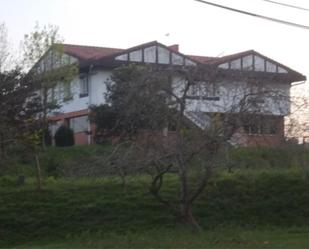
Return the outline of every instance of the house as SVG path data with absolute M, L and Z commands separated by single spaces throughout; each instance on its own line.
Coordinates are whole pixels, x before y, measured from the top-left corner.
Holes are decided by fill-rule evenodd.
M 128 63 L 139 63 L 156 64 L 164 66 L 187 67 L 204 66 L 214 69 L 211 77 L 213 81 L 204 84 L 208 88 L 195 87 L 191 89 L 191 96 L 185 113 L 188 119 L 198 126 L 203 128 L 209 125 L 209 113 L 224 113 L 233 108 L 237 114 L 237 104 L 244 92 L 258 94 L 261 90 L 271 92 L 272 98 L 268 97 L 259 102 L 259 112 L 252 117 L 249 122 L 240 127 L 232 138 L 231 143 L 247 145 L 262 144 L 266 142 L 273 145 L 280 144 L 284 139 L 284 117 L 290 113 L 290 104 L 289 100 L 291 83 L 306 80 L 305 76 L 257 52 L 252 50 L 221 57 L 210 57 L 184 54 L 179 51 L 178 45 L 166 46 L 156 41 L 154 41 L 126 49 L 97 47 L 63 44 L 63 54 L 61 60 L 62 64 L 78 63 L 79 75 L 65 86 L 60 83 L 51 89 L 49 95 L 50 100 L 55 98 L 61 103 L 61 108 L 49 116 L 54 122 L 51 127 L 53 133 L 64 122 L 74 130 L 76 144 L 89 144 L 94 142 L 93 138 L 95 126 L 88 121 L 89 106 L 104 103 L 104 94 L 106 90 L 105 82 L 110 78 L 113 69 Z M 52 48 L 40 59 L 36 66 L 42 72 L 53 66 Z M 173 79 L 174 85 L 181 84 L 181 79 Z

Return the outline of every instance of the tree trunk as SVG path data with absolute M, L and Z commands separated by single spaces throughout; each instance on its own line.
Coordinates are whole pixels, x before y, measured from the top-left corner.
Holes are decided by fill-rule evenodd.
M 42 148 L 44 152 L 46 149 L 45 133 L 48 128 L 47 122 L 48 124 L 47 117 L 47 111 L 48 113 L 47 106 L 47 102 L 48 94 L 47 92 L 48 90 L 45 86 L 43 89 L 43 109 L 42 126 L 43 133 L 42 136 Z
M 0 132 L 0 161 L 4 156 L 5 147 L 4 142 L 4 136 L 2 132 Z
M 186 166 L 182 163 L 184 162 L 178 162 L 183 164 L 182 165 L 180 172 L 180 183 L 181 181 L 180 190 L 180 203 L 181 201 L 180 210 L 182 219 L 184 223 L 190 225 L 190 226 L 194 232 L 197 232 L 201 230 L 201 228 L 196 220 L 193 215 L 192 210 L 192 203 L 190 199 L 189 188 L 187 171 Z
M 181 206 L 181 216 L 184 223 L 188 225 L 192 228 L 193 232 L 199 232 L 201 231 L 201 227 L 200 226 L 193 215 L 192 210 L 192 205 L 188 203 L 182 203 Z
M 38 154 L 36 152 L 35 154 L 36 169 L 37 171 L 37 187 L 39 191 L 42 190 L 42 183 L 41 168 Z

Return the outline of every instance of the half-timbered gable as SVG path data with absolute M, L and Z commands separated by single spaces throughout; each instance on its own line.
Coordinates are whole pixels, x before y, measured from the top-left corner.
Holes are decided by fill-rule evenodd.
M 161 64 L 163 65 L 186 66 L 194 66 L 198 63 L 193 59 L 189 57 L 174 50 L 173 49 L 155 41 L 154 42 L 148 43 L 135 47 L 129 49 L 121 52 L 119 55 L 115 56 L 115 60 L 128 62 L 139 63 Z

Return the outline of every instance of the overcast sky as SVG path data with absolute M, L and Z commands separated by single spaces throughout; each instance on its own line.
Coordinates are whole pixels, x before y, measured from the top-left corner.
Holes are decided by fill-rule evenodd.
M 150 41 L 157 40 L 167 45 L 179 43 L 181 52 L 189 54 L 214 56 L 223 55 L 253 49 L 298 71 L 309 76 L 309 30 L 301 29 L 250 17 L 202 4 L 193 0 L 59 0 L 0 0 L 0 23 L 5 22 L 9 30 L 9 35 L 16 47 L 24 34 L 30 32 L 37 21 L 42 25 L 50 23 L 60 26 L 60 33 L 64 38 L 66 43 L 126 48 Z M 289 8 L 272 4 L 262 0 L 211 0 L 211 1 L 232 7 L 298 23 L 309 26 L 309 12 Z M 301 6 L 309 9 L 309 0 L 276 0 L 283 2 Z

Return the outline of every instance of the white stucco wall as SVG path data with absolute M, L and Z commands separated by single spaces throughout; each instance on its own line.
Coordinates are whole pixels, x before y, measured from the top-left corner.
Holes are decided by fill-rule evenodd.
M 205 88 L 212 92 L 210 94 L 204 93 L 203 96 L 212 97 L 219 97 L 219 100 L 204 100 L 200 99 L 192 100 L 187 100 L 187 111 L 217 112 L 221 113 L 230 112 L 238 112 L 242 106 L 243 109 L 244 107 L 241 102 L 251 91 L 251 98 L 253 99 L 252 103 L 258 103 L 258 107 L 259 111 L 253 111 L 261 114 L 270 115 L 288 115 L 290 111 L 290 103 L 289 99 L 290 93 L 290 85 L 281 83 L 263 82 L 263 87 L 255 88 L 252 89 L 252 85 L 246 82 L 227 81 L 223 81 L 215 84 L 215 91 L 209 86 Z M 180 95 L 183 90 L 185 82 L 180 79 L 174 79 L 173 86 L 177 95 Z M 258 102 L 256 99 L 258 95 L 254 91 L 258 91 L 261 93 Z
M 55 89 L 55 93 L 57 101 L 57 103 L 61 105 L 60 109 L 56 110 L 57 113 L 64 113 L 73 112 L 86 109 L 91 105 L 97 105 L 105 103 L 104 93 L 106 92 L 106 87 L 105 83 L 110 76 L 112 71 L 105 71 L 93 71 L 89 77 L 89 89 L 88 96 L 84 97 L 79 97 L 80 91 L 80 80 L 79 76 L 75 77 L 71 83 L 71 87 L 72 99 L 67 101 L 63 101 L 64 94 L 63 90 L 63 86 L 61 83 L 57 85 Z
M 223 81 L 215 84 L 215 90 L 211 87 L 209 87 L 211 93 L 207 93 L 208 88 L 206 87 L 207 90 L 203 92 L 204 96 L 211 97 L 219 97 L 219 100 L 187 100 L 187 111 L 217 112 L 221 113 L 234 111 L 235 112 L 239 111 L 239 102 L 251 91 L 258 90 L 247 82 Z M 93 71 L 89 79 L 89 96 L 80 98 L 79 96 L 80 92 L 80 78 L 76 77 L 71 83 L 71 89 L 73 97 L 72 100 L 63 102 L 63 91 L 61 91 L 61 85 L 57 85 L 58 91 L 57 95 L 61 108 L 57 111 L 61 113 L 73 112 L 86 109 L 91 105 L 97 105 L 105 103 L 106 86 L 105 82 L 111 78 L 112 71 L 108 70 L 101 70 L 99 71 Z M 290 85 L 281 83 L 263 82 L 263 87 L 258 87 L 264 101 L 258 104 L 261 112 L 261 114 L 276 115 L 285 115 L 289 114 L 290 110 L 289 95 L 290 97 Z M 176 94 L 180 95 L 186 82 L 179 78 L 173 78 L 173 88 Z
M 97 105 L 105 103 L 105 98 L 104 93 L 106 93 L 106 86 L 105 82 L 110 79 L 112 72 L 112 71 L 103 70 L 101 71 L 94 72 L 94 73 L 91 77 L 89 91 L 89 101 L 88 105 Z
M 56 111 L 62 113 L 63 113 L 76 111 L 86 109 L 88 106 L 88 99 L 90 98 L 86 97 L 81 98 L 79 97 L 80 87 L 80 81 L 79 77 L 75 77 L 75 79 L 70 83 L 71 85 L 72 99 L 67 101 L 63 101 L 64 94 L 62 89 L 60 88 L 62 87 L 61 83 L 57 85 L 57 89 L 61 92 L 57 94 L 58 98 L 58 102 L 61 106 L 59 110 Z

